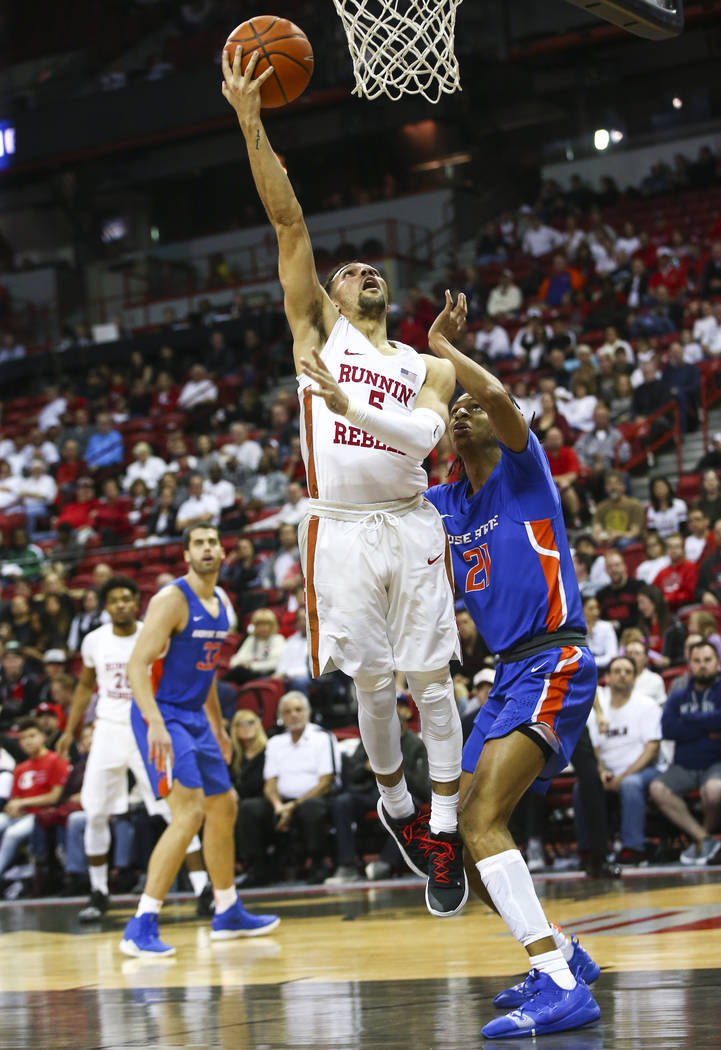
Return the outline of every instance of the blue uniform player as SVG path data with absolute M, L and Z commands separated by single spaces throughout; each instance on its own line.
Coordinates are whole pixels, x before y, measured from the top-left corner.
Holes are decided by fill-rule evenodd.
M 252 916 L 242 908 L 234 887 L 234 829 L 236 805 L 226 765 L 231 755 L 231 745 L 223 726 L 215 682 L 215 667 L 228 627 L 228 615 L 215 583 L 224 554 L 217 528 L 203 523 L 189 527 L 184 534 L 184 555 L 189 571 L 154 595 L 126 670 L 134 698 L 131 714 L 133 730 L 157 795 L 166 795 L 173 818 L 156 845 L 149 862 L 145 889 L 134 917 L 128 922 L 119 948 L 130 956 L 171 956 L 176 950 L 159 939 L 158 913 L 183 860 L 189 842 L 205 822 L 203 850 L 216 901 L 210 938 L 223 939 L 268 933 L 280 923 L 274 915 Z
M 560 499 L 543 450 L 499 380 L 458 351 L 452 343 L 465 322 L 466 302 L 461 293 L 455 307 L 447 291 L 445 308 L 430 330 L 429 345 L 434 352 L 452 362 L 465 393 L 454 403 L 450 415 L 451 438 L 464 472 L 460 482 L 431 488 L 426 495 L 442 516 L 448 536 L 457 581 L 469 611 L 490 649 L 499 654 L 499 665 L 490 695 L 478 714 L 463 753 L 459 819 L 471 886 L 503 919 L 530 956 L 531 972 L 523 983 L 496 996 L 496 1005 L 517 1007 L 482 1028 L 486 1038 L 530 1036 L 576 1028 L 594 1022 L 601 1013 L 585 982 L 597 979 L 599 968 L 580 946 L 549 925 L 536 894 L 530 873 L 507 828 L 509 816 L 529 786 L 540 790 L 567 764 L 593 705 L 597 677 L 595 663 L 587 644 L 581 602 L 564 527 Z

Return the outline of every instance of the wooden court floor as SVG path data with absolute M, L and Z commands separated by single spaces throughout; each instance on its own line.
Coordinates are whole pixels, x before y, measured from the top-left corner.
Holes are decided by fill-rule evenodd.
M 125 898 L 100 927 L 82 928 L 77 923 L 78 902 L 13 903 L 0 908 L 0 1050 L 115 1050 L 121 1048 L 249 1050 L 450 1050 L 527 1045 L 549 1050 L 638 1050 L 692 1047 L 696 1050 L 721 1050 L 721 869 L 694 872 L 652 873 L 608 883 L 573 877 L 537 882 L 549 916 L 577 934 L 604 970 L 593 990 L 603 1011 L 602 1021 L 590 1029 L 532 1040 L 484 1041 L 479 1028 L 495 1014 L 491 997 L 522 971 L 524 955 L 500 922 L 479 903 L 470 904 L 459 918 L 442 921 L 426 914 L 421 884 L 415 880 L 328 890 L 287 889 L 280 893 L 249 892 L 244 900 L 254 910 L 274 910 L 284 919 L 273 937 L 211 943 L 208 922 L 196 919 L 192 901 L 173 901 L 163 910 L 161 931 L 178 952 L 174 959 L 151 961 L 127 959 L 116 950 L 122 929 L 133 908 Z

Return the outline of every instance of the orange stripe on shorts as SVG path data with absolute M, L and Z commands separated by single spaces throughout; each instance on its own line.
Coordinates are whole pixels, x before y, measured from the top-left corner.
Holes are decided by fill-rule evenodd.
M 561 650 L 561 656 L 559 662 L 561 666 L 559 670 L 551 672 L 548 678 L 548 689 L 536 716 L 536 722 L 542 722 L 555 732 L 554 725 L 568 691 L 570 680 L 574 673 L 578 670 L 580 662 L 580 652 L 575 646 L 563 646 Z
M 319 525 L 319 517 L 311 516 L 309 520 L 307 541 L 306 564 L 306 610 L 310 640 L 311 657 L 313 676 L 317 678 L 320 674 L 319 655 L 319 626 L 314 578 L 314 562 L 315 558 Z
M 318 489 L 314 453 L 313 441 L 312 408 L 313 396 L 308 386 L 304 391 L 303 397 L 304 413 L 305 437 L 308 457 L 307 470 L 307 480 L 309 496 L 318 499 Z

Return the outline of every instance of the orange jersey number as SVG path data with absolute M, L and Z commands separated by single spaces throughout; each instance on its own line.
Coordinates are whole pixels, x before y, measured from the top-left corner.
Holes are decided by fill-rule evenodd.
M 464 560 L 470 564 L 466 579 L 465 588 L 466 592 L 482 590 L 490 585 L 490 573 L 491 561 L 487 544 L 483 544 L 479 547 L 463 552 Z
M 215 668 L 221 649 L 221 642 L 216 642 L 208 641 L 204 643 L 205 658 L 203 662 L 197 662 L 196 669 L 204 671 L 211 671 Z

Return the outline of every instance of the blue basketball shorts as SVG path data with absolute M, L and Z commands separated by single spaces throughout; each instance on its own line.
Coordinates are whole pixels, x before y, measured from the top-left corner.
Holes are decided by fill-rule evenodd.
M 172 741 L 173 751 L 172 782 L 176 781 L 188 788 L 201 788 L 206 796 L 221 794 L 231 789 L 230 777 L 223 757 L 204 710 L 190 711 L 176 706 L 159 703 L 158 707 Z M 168 782 L 167 771 L 157 769 L 148 752 L 147 724 L 134 701 L 131 708 L 131 725 L 155 795 L 161 797 L 167 794 L 173 784 Z
M 462 770 L 473 773 L 486 740 L 502 738 L 521 726 L 539 724 L 551 730 L 554 743 L 551 755 L 533 787 L 538 792 L 544 792 L 552 778 L 565 768 L 585 726 L 593 704 L 597 681 L 596 663 L 588 647 L 564 646 L 545 650 L 531 658 L 498 665 L 495 681 L 485 704 L 476 715 L 472 731 L 463 749 Z

